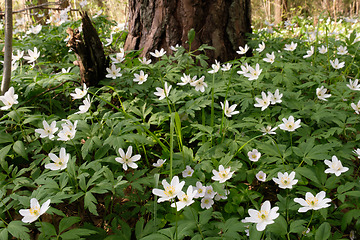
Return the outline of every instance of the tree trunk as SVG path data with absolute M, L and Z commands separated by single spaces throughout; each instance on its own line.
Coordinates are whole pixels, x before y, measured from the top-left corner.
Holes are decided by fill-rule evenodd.
M 274 21 L 275 19 L 274 23 L 275 25 L 280 23 L 282 20 L 282 3 L 281 5 L 282 0 L 275 0 L 274 3 Z
M 170 46 L 178 44 L 188 48 L 187 37 L 189 30 L 193 28 L 196 32 L 194 41 L 191 46 L 192 50 L 196 49 L 202 44 L 207 44 L 214 47 L 216 51 L 211 51 L 207 53 L 210 63 L 216 59 L 222 62 L 234 59 L 238 56 L 236 52 L 239 46 L 244 46 L 246 42 L 246 38 L 245 34 L 251 32 L 251 16 L 250 0 L 216 0 L 212 1 L 194 0 L 129 0 L 129 33 L 124 46 L 125 50 L 136 50 L 143 49 L 141 56 L 148 56 L 148 53 L 158 49 L 165 48 L 163 49 L 170 52 Z
M 109 59 L 105 57 L 105 55 L 103 47 L 97 32 L 86 12 L 80 12 L 82 17 L 83 33 L 83 37 L 77 29 L 74 30 L 70 28 L 67 29 L 67 32 L 70 36 L 67 46 L 71 47 L 72 50 L 76 53 L 78 60 L 76 63 L 80 68 L 81 84 L 85 83 L 88 86 L 98 86 L 99 81 L 105 78 L 106 73 L 106 69 L 109 64 Z
M 12 7 L 12 0 L 6 0 L 5 5 L 6 3 L 5 10 L 5 38 L 4 59 L 4 66 L 3 77 L 1 85 L 1 95 L 3 95 L 9 88 L 11 77 L 11 73 L 12 51 L 12 36 L 13 28 Z

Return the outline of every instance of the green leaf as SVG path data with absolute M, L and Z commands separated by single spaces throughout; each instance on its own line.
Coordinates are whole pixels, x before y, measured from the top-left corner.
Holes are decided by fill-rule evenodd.
M 302 225 L 306 223 L 306 221 L 304 220 L 296 220 L 292 222 L 291 221 L 290 228 L 289 234 L 290 233 L 302 233 L 305 229 L 306 228 Z
M 97 232 L 93 230 L 87 229 L 77 228 L 79 229 L 72 229 L 60 235 L 63 240 L 70 240 L 79 239 L 83 236 L 90 236 L 88 235 L 96 234 Z
M 135 226 L 135 234 L 137 239 L 141 239 L 139 238 L 143 237 L 143 233 L 144 225 L 145 220 L 142 218 L 140 218 L 137 222 Z
M 287 232 L 287 223 L 284 217 L 280 215 L 279 217 L 274 220 L 275 222 L 267 227 L 269 231 L 274 233 L 278 235 L 285 235 Z
M 207 209 L 209 210 L 206 210 L 200 213 L 199 223 L 202 225 L 208 224 L 208 223 L 211 218 L 212 213 L 212 209 Z
M 3 240 L 8 240 L 8 232 L 7 228 L 3 228 L 1 229 L 0 230 L 0 239 Z
M 189 30 L 188 35 L 188 39 L 190 45 L 193 41 L 195 37 L 195 31 L 193 28 Z
M 3 159 L 4 161 L 6 157 L 12 146 L 12 144 L 11 144 L 7 146 L 2 148 L 0 151 L 0 160 L 2 163 Z
M 9 142 L 13 142 L 13 138 L 12 138 L 11 134 L 7 133 L 3 131 L 0 133 L 0 144 Z
M 39 228 L 42 233 L 46 236 L 49 237 L 58 235 L 57 234 L 55 227 L 50 223 L 46 222 L 37 222 L 36 224 Z
M 320 226 L 317 230 L 315 236 L 315 240 L 325 240 L 329 238 L 331 234 L 331 228 L 329 223 L 327 222 L 325 222 L 320 225 Z
M 24 143 L 21 141 L 19 140 L 15 142 L 13 146 L 13 150 L 18 154 L 27 160 L 28 160 L 28 158 L 25 148 Z
M 84 204 L 85 208 L 88 208 L 91 213 L 97 216 L 98 216 L 98 214 L 96 208 L 97 201 L 96 199 L 91 192 L 86 192 L 85 195 L 84 200 Z
M 59 233 L 61 233 L 73 225 L 79 222 L 81 219 L 78 217 L 70 216 L 72 217 L 68 217 L 61 219 L 61 220 L 59 224 Z
M 23 226 L 26 224 L 21 221 L 11 221 L 8 226 L 7 228 L 9 232 L 13 237 L 23 240 L 30 240 L 30 235 L 28 234 L 30 231 L 27 227 Z

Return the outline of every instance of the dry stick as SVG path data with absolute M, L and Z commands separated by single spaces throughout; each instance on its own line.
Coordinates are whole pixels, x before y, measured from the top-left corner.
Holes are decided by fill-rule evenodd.
M 63 85 L 68 82 L 73 82 L 80 85 L 81 87 L 81 85 L 78 81 L 72 80 L 67 80 L 58 85 L 52 88 L 50 88 L 39 94 L 33 97 L 24 103 L 18 106 L 21 106 L 28 103 L 29 102 L 30 102 L 35 98 L 36 98 L 46 93 L 54 90 L 62 86 Z
M 25 8 L 19 10 L 13 11 L 13 14 L 19 13 L 34 9 L 40 8 L 54 10 L 63 10 L 60 8 L 46 8 L 46 6 L 51 5 L 60 5 L 64 2 L 62 0 L 61 1 L 55 2 L 51 2 L 40 4 L 41 5 L 32 6 Z M 4 16 L 5 14 L 4 12 L 0 12 L 0 16 Z M 77 9 L 72 9 L 69 11 L 80 11 Z

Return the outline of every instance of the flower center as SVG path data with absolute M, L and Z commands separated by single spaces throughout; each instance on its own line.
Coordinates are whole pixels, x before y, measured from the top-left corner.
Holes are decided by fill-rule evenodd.
M 175 188 L 173 186 L 169 186 L 167 187 L 166 187 L 164 191 L 165 195 L 168 195 L 166 196 L 170 197 L 174 196 L 175 192 Z
M 38 207 L 33 207 L 35 208 L 30 208 L 30 210 L 29 210 L 31 215 L 37 216 L 40 215 L 40 208 Z
M 266 211 L 259 211 L 258 216 L 258 218 L 262 220 L 266 220 L 267 216 L 268 216 L 268 212 Z
M 314 197 L 311 197 L 305 201 L 307 202 L 309 206 L 315 207 L 317 205 L 318 201 L 318 199 Z

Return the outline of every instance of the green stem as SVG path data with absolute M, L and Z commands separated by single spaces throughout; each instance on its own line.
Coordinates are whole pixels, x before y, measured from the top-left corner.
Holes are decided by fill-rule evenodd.
M 174 116 L 172 113 L 170 121 L 170 161 L 169 159 L 170 163 L 170 179 L 172 179 L 173 169 L 173 143 L 174 127 Z
M 312 213 L 311 218 L 305 230 L 305 232 L 301 238 L 301 239 L 305 236 L 307 229 L 309 229 L 310 224 L 312 221 L 314 214 L 314 210 L 312 210 Z

